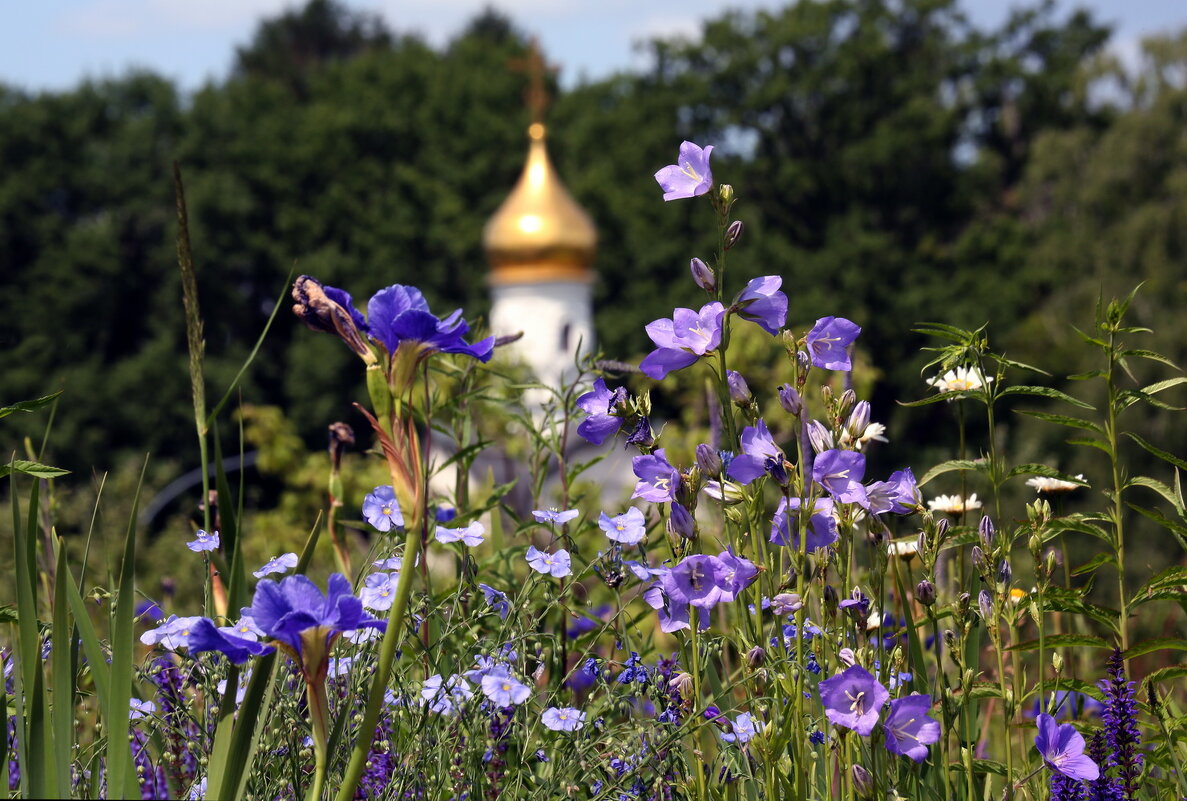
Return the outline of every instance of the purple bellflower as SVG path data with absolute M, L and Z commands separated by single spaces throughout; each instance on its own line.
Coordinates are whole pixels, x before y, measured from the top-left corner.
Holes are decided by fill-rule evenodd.
M 633 472 L 639 479 L 632 497 L 658 503 L 668 502 L 676 499 L 675 493 L 680 484 L 681 478 L 679 472 L 667 461 L 664 449 L 657 449 L 654 454 L 635 456 L 632 461 Z
M 808 525 L 806 549 L 810 552 L 829 546 L 838 541 L 839 537 L 838 524 L 833 515 L 833 501 L 828 498 L 820 498 L 814 502 L 813 509 Z M 797 518 L 802 503 L 799 497 L 781 498 L 772 521 L 770 543 L 781 546 L 790 546 L 798 550 L 799 546 L 799 529 Z
M 889 713 L 884 725 L 887 749 L 896 755 L 909 757 L 916 762 L 922 762 L 927 756 L 928 750 L 927 746 L 937 742 L 940 736 L 940 727 L 937 721 L 927 715 L 932 705 L 931 696 L 915 694 L 902 698 L 891 700 Z
M 220 544 L 220 538 L 218 532 L 209 533 L 203 530 L 198 530 L 195 535 L 195 540 L 186 543 L 187 547 L 194 552 L 209 552 L 218 549 Z
M 861 328 L 847 319 L 830 316 L 818 319 L 815 325 L 807 335 L 806 342 L 813 365 L 823 369 L 847 371 L 852 369 L 848 348 L 861 332 Z
M 599 518 L 598 525 L 610 540 L 626 545 L 636 545 L 646 537 L 646 522 L 642 511 L 635 507 L 632 507 L 622 514 L 612 517 L 602 513 Z
M 379 291 L 369 300 L 367 316 L 372 338 L 379 341 L 391 355 L 404 346 L 412 346 L 424 353 L 440 352 L 467 355 L 484 362 L 490 360 L 495 339 L 491 336 L 472 345 L 463 340 L 470 326 L 462 319 L 460 309 L 441 319 L 432 314 L 421 292 L 415 288 L 397 284 Z
M 722 574 L 724 567 L 717 557 L 701 554 L 695 554 L 685 558 L 662 578 L 666 593 L 694 607 L 710 609 L 723 599 Z
M 643 594 L 644 601 L 659 613 L 659 620 L 662 632 L 670 633 L 683 629 L 690 628 L 690 606 L 677 591 L 669 570 L 663 573 L 658 581 L 654 582 Z M 709 614 L 702 612 L 698 614 L 698 629 L 703 631 L 710 626 Z
M 721 592 L 720 602 L 732 602 L 741 591 L 751 584 L 759 572 L 757 567 L 751 562 L 743 557 L 737 556 L 728 550 L 720 553 L 717 558 L 720 566 L 717 573 L 717 579 Z
M 698 311 L 686 308 L 676 308 L 671 319 L 663 318 L 653 321 L 645 327 L 648 335 L 657 347 L 639 365 L 643 373 L 656 380 L 662 380 L 671 372 L 690 366 L 702 356 L 716 349 L 720 344 L 725 309 L 721 303 L 713 302 L 705 305 Z
M 776 335 L 785 326 L 788 307 L 788 299 L 780 289 L 782 279 L 778 276 L 763 276 L 752 279 L 735 300 L 733 306 L 742 318 L 755 323 L 772 335 Z
M 915 478 L 910 468 L 893 472 L 886 482 L 874 482 L 865 487 L 870 512 L 875 515 L 889 512 L 896 514 L 910 514 L 921 502 Z
M 577 407 L 590 415 L 578 425 L 577 434 L 594 445 L 602 445 L 606 439 L 615 435 L 623 424 L 623 418 L 612 413 L 626 402 L 626 390 L 622 386 L 611 391 L 601 377 L 594 381 L 593 389 L 577 398 Z
M 1072 724 L 1058 724 L 1052 716 L 1041 713 L 1036 720 L 1038 728 L 1035 744 L 1045 762 L 1050 769 L 1070 778 L 1082 781 L 1091 781 L 1099 778 L 1099 767 L 1093 760 L 1084 754 L 1085 742 L 1083 737 Z
M 755 426 L 744 427 L 741 437 L 742 453 L 734 457 L 727 470 L 728 477 L 744 485 L 748 484 L 766 473 L 770 473 L 781 485 L 788 480 L 784 453 L 774 442 L 764 421 L 760 418 Z
M 864 507 L 868 505 L 866 489 L 861 483 L 865 470 L 865 458 L 860 452 L 832 449 L 819 454 L 813 464 L 813 480 L 822 487 L 837 501 L 843 503 L 858 503 Z
M 529 565 L 536 572 L 558 578 L 571 575 L 571 557 L 567 550 L 559 549 L 554 553 L 541 551 L 530 545 L 527 551 L 526 558 Z
M 713 180 L 709 163 L 713 146 L 702 147 L 685 140 L 680 146 L 677 164 L 665 166 L 655 173 L 654 177 L 664 192 L 663 199 L 667 201 L 689 198 L 705 194 L 712 188 Z
M 869 736 L 877 723 L 881 709 L 889 699 L 889 691 L 860 665 L 854 665 L 842 673 L 820 682 L 819 688 L 827 719 L 834 724 L 852 729 L 862 736 Z
M 404 520 L 392 485 L 384 485 L 375 488 L 372 492 L 365 497 L 362 506 L 363 516 L 366 522 L 381 532 L 387 532 L 394 528 L 403 528 Z

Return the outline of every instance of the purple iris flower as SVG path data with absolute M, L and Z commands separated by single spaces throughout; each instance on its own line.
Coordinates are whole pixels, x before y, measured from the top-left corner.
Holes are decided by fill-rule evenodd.
M 599 518 L 598 525 L 610 540 L 626 545 L 636 545 L 646 537 L 646 522 L 642 511 L 635 507 L 632 507 L 622 514 L 612 517 L 602 513 Z
M 735 300 L 734 305 L 741 317 L 757 324 L 772 335 L 777 335 L 780 329 L 785 326 L 788 307 L 788 299 L 780 289 L 782 279 L 778 276 L 763 276 L 752 279 Z
M 325 595 L 310 579 L 302 575 L 289 576 L 278 583 L 266 578 L 257 584 L 251 607 L 245 608 L 243 614 L 250 615 L 260 629 L 293 657 L 301 665 L 307 680 L 315 679 L 327 664 L 329 649 L 333 642 L 342 632 L 365 628 L 386 629 L 386 622 L 372 617 L 365 612 L 361 600 L 352 594 L 350 582 L 340 573 L 330 575 Z
M 567 576 L 571 574 L 571 557 L 566 549 L 558 549 L 554 554 L 538 550 L 533 546 L 529 546 L 526 556 L 527 562 L 536 572 L 558 578 Z
M 910 468 L 893 472 L 886 482 L 873 482 L 865 488 L 868 501 L 868 509 L 873 514 L 882 514 L 888 512 L 896 514 L 910 514 L 919 504 L 919 495 L 916 480 Z
M 861 483 L 865 469 L 865 458 L 860 452 L 832 449 L 819 454 L 813 463 L 813 480 L 821 486 L 837 501 L 843 503 L 858 503 L 864 507 L 868 505 L 865 487 Z
M 862 736 L 869 736 L 877 723 L 881 709 L 889 698 L 889 691 L 866 670 L 855 664 L 842 673 L 820 682 L 819 688 L 827 719 L 834 724 L 852 729 Z
M 927 746 L 938 741 L 940 734 L 939 723 L 927 715 L 932 705 L 932 699 L 929 695 L 914 694 L 909 696 L 890 701 L 890 710 L 884 725 L 887 749 L 894 754 L 911 758 L 914 762 L 921 762 L 927 757 L 928 751 Z
M 783 451 L 775 443 L 769 432 L 764 420 L 760 419 L 755 426 L 744 427 L 741 437 L 742 453 L 734 457 L 727 470 L 727 476 L 744 485 L 748 484 L 769 471 L 781 484 L 788 480 Z
M 848 371 L 852 369 L 848 348 L 861 332 L 861 328 L 847 319 L 830 316 L 818 320 L 807 336 L 806 342 L 813 364 L 820 368 L 834 370 Z
M 399 528 L 404 526 L 404 520 L 392 485 L 383 485 L 376 488 L 364 498 L 362 506 L 363 517 L 368 523 L 381 532 L 388 532 L 394 527 Z
M 210 619 L 201 617 L 190 632 L 188 643 L 191 654 L 207 651 L 216 651 L 222 653 L 234 664 L 241 664 L 251 657 L 268 653 L 275 650 L 272 646 L 263 644 L 253 639 L 236 636 L 216 627 Z
M 574 519 L 579 515 L 579 511 L 575 509 L 563 510 L 550 509 L 548 510 L 533 510 L 532 514 L 535 520 L 540 523 L 563 524 Z
M 720 344 L 725 309 L 720 302 L 712 302 L 702 307 L 699 312 L 686 308 L 675 308 L 672 319 L 662 318 L 654 321 L 645 327 L 649 337 L 657 347 L 639 365 L 643 373 L 656 380 L 661 380 L 669 373 L 692 365 L 701 356 L 716 349 Z
M 1037 718 L 1038 734 L 1035 740 L 1035 745 L 1049 768 L 1075 780 L 1092 781 L 1099 777 L 1099 767 L 1092 759 L 1084 754 L 1085 742 L 1083 737 L 1072 724 L 1058 724 L 1052 716 L 1041 713 Z
M 681 480 L 679 472 L 667 461 L 664 449 L 657 449 L 654 454 L 635 456 L 632 461 L 633 472 L 639 479 L 632 497 L 658 503 L 668 502 L 676 499 L 675 494 Z
M 542 712 L 541 721 L 545 727 L 553 731 L 559 731 L 572 732 L 583 727 L 586 713 L 575 708 L 569 707 L 562 708 L 551 707 Z
M 626 389 L 621 387 L 611 390 L 606 385 L 604 379 L 599 378 L 594 381 L 593 389 L 577 398 L 577 407 L 590 415 L 578 425 L 577 434 L 594 445 L 601 445 L 608 438 L 617 433 L 623 422 L 623 418 L 611 413 L 626 401 Z
M 198 530 L 195 535 L 195 540 L 186 543 L 187 547 L 194 552 L 209 552 L 218 549 L 220 542 L 219 532 L 209 533 L 203 530 Z
M 712 188 L 713 180 L 709 163 L 713 146 L 702 147 L 685 140 L 680 146 L 678 159 L 676 164 L 663 167 L 654 176 L 664 193 L 663 200 L 685 199 L 705 194 Z
M 833 501 L 828 498 L 819 498 L 814 503 L 808 525 L 806 549 L 811 552 L 831 545 L 839 540 L 838 524 L 833 516 Z M 781 499 L 772 521 L 770 542 L 777 545 L 799 548 L 799 529 L 797 518 L 802 503 L 799 497 Z
M 285 553 L 270 560 L 262 566 L 259 570 L 253 571 L 253 575 L 257 578 L 262 578 L 270 574 L 287 572 L 287 571 L 296 567 L 299 560 L 297 554 L 293 553 Z
M 426 352 L 439 352 L 469 355 L 484 362 L 490 360 L 495 339 L 491 336 L 472 345 L 464 342 L 464 336 L 469 333 L 469 326 L 461 317 L 460 308 L 442 320 L 432 314 L 421 292 L 415 288 L 397 284 L 379 291 L 369 301 L 367 314 L 371 336 L 383 344 L 389 353 L 394 353 L 404 343 L 416 343 Z

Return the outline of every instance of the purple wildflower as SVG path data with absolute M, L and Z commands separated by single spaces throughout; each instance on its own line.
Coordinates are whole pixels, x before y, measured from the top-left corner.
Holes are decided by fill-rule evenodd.
M 1089 801 L 1124 801 L 1124 792 L 1118 779 L 1107 777 L 1102 770 L 1097 779 L 1088 782 L 1088 795 Z M 1107 766 L 1110 751 L 1110 747 L 1105 729 L 1097 728 L 1089 736 L 1085 753 L 1099 766 Z
M 229 634 L 223 629 L 217 628 L 210 619 L 200 618 L 191 630 L 188 640 L 188 645 L 191 655 L 201 652 L 216 651 L 221 653 L 234 664 L 241 664 L 251 657 L 269 653 L 274 650 L 273 646 L 260 644 L 256 639 L 249 639 Z
M 253 571 L 253 575 L 258 579 L 274 573 L 284 573 L 296 567 L 299 560 L 296 553 L 285 553 L 270 560 L 263 565 L 259 570 Z
M 698 312 L 687 308 L 675 308 L 672 319 L 662 318 L 654 321 L 645 327 L 648 334 L 657 348 L 642 361 L 640 368 L 643 373 L 656 380 L 662 380 L 669 373 L 692 365 L 701 356 L 716 349 L 720 344 L 725 309 L 719 301 L 704 305 Z
M 718 556 L 719 568 L 717 572 L 717 581 L 721 591 L 720 602 L 732 602 L 741 591 L 751 584 L 758 573 L 758 568 L 750 561 L 727 550 L 722 552 Z
M 1107 662 L 1107 679 L 1101 681 L 1098 685 L 1105 695 L 1104 723 L 1110 749 L 1109 765 L 1117 767 L 1117 776 L 1126 799 L 1136 799 L 1142 772 L 1143 756 L 1138 750 L 1141 743 L 1141 734 L 1137 722 L 1137 707 L 1134 690 L 1134 683 L 1126 680 L 1124 662 L 1121 651 L 1114 649 Z
M 914 762 L 922 762 L 927 756 L 928 751 L 927 746 L 938 741 L 940 734 L 940 725 L 927 714 L 933 704 L 930 695 L 915 694 L 902 698 L 891 700 L 889 713 L 884 725 L 887 749 L 894 754 L 911 758 Z
M 832 724 L 852 729 L 862 736 L 869 736 L 877 723 L 881 709 L 889 698 L 889 692 L 864 668 L 854 665 L 842 673 L 820 682 L 819 689 L 826 716 Z
M 646 537 L 646 522 L 642 511 L 635 507 L 631 507 L 624 513 L 611 517 L 602 512 L 599 518 L 598 525 L 610 540 L 626 545 L 636 545 Z
M 553 731 L 573 732 L 583 727 L 586 713 L 572 707 L 550 707 L 541 714 L 541 721 L 545 727 Z
M 218 549 L 220 544 L 219 532 L 208 533 L 203 530 L 198 530 L 195 535 L 195 540 L 186 543 L 187 547 L 194 552 L 209 552 Z
M 465 546 L 475 547 L 481 544 L 485 539 L 486 531 L 481 521 L 475 521 L 463 528 L 448 528 L 437 526 L 435 530 L 435 538 L 442 543 L 451 543 L 461 541 Z
M 523 703 L 531 696 L 531 688 L 508 674 L 501 675 L 491 674 L 482 678 L 481 683 L 482 690 L 485 696 L 499 707 L 514 706 Z
M 364 520 L 381 532 L 387 532 L 394 528 L 403 528 L 404 520 L 393 487 L 389 485 L 383 485 L 376 488 L 364 498 L 362 509 Z
M 548 510 L 533 510 L 532 515 L 537 522 L 555 524 L 564 524 L 574 519 L 579 515 L 579 511 L 575 509 L 563 510 L 550 509 Z
M 378 611 L 386 611 L 390 609 L 395 599 L 396 582 L 398 578 L 398 573 L 390 573 L 379 572 L 368 575 L 359 594 L 362 605 L 366 608 Z
M 371 337 L 379 342 L 393 355 L 400 347 L 414 347 L 424 354 L 439 352 L 469 355 L 483 362 L 490 361 L 495 338 L 489 337 L 472 345 L 465 343 L 464 336 L 469 333 L 469 325 L 461 317 L 460 308 L 442 320 L 432 314 L 421 292 L 415 288 L 396 284 L 379 291 L 369 300 L 367 313 Z
M 632 497 L 658 503 L 673 501 L 681 480 L 679 472 L 667 461 L 664 449 L 658 449 L 654 454 L 635 456 L 632 461 L 633 472 L 639 479 Z
M 861 328 L 847 319 L 830 316 L 818 319 L 815 325 L 807 335 L 806 341 L 813 365 L 823 369 L 847 371 L 853 369 L 847 348 L 861 332 Z
M 496 611 L 497 611 L 501 619 L 506 619 L 510 611 L 510 604 L 506 594 L 488 585 L 480 583 L 478 586 L 483 592 L 488 605 Z
M 788 308 L 788 299 L 780 289 L 782 279 L 778 276 L 763 276 L 752 279 L 735 300 L 733 306 L 741 317 L 755 323 L 772 335 L 777 335 L 780 329 L 785 325 Z
M 554 554 L 538 550 L 533 546 L 529 546 L 526 556 L 527 562 L 536 572 L 558 578 L 569 576 L 571 572 L 571 557 L 566 549 L 558 549 Z
M 1099 768 L 1093 760 L 1084 754 L 1085 741 L 1072 724 L 1058 724 L 1051 715 L 1041 714 L 1037 717 L 1038 733 L 1034 743 L 1049 768 L 1075 780 L 1096 780 L 1099 776 Z
M 664 192 L 663 199 L 667 201 L 678 199 L 684 199 L 705 194 L 712 188 L 713 180 L 709 163 L 713 146 L 702 147 L 685 140 L 680 146 L 677 164 L 665 166 L 655 173 L 655 178 Z
M 670 596 L 678 599 L 694 607 L 709 609 L 724 599 L 721 576 L 724 567 L 717 557 L 701 554 L 695 554 L 685 558 L 663 577 L 664 590 Z
M 744 428 L 741 436 L 742 454 L 735 456 L 729 465 L 727 476 L 745 486 L 768 472 L 781 484 L 786 483 L 788 477 L 784 453 L 775 443 L 764 421 L 760 418 L 754 426 L 748 426 Z
M 578 425 L 577 434 L 594 445 L 601 445 L 608 438 L 616 434 L 623 422 L 623 417 L 611 413 L 626 402 L 626 390 L 620 387 L 610 391 L 602 377 L 594 381 L 593 389 L 577 398 L 577 407 L 590 415 Z
M 886 482 L 873 482 L 865 488 L 871 514 L 882 514 L 888 512 L 896 514 L 910 514 L 921 503 L 916 481 L 910 468 L 893 472 Z
M 167 650 L 175 650 L 187 646 L 192 629 L 202 618 L 198 616 L 186 617 L 179 617 L 175 615 L 171 615 L 156 628 L 145 632 L 141 635 L 140 640 L 144 645 L 152 645 L 159 644 Z
M 857 503 L 863 506 L 868 504 L 865 487 L 861 483 L 865 469 L 865 458 L 860 452 L 832 449 L 819 454 L 813 465 L 813 480 L 827 491 L 837 501 L 843 503 Z
M 833 515 L 833 501 L 828 498 L 820 498 L 814 501 L 808 527 L 806 549 L 810 552 L 829 546 L 838 541 L 839 535 L 837 522 Z M 781 499 L 772 521 L 770 542 L 780 546 L 790 546 L 798 550 L 799 546 L 799 527 L 797 519 L 802 500 L 794 496 L 789 499 L 785 497 Z

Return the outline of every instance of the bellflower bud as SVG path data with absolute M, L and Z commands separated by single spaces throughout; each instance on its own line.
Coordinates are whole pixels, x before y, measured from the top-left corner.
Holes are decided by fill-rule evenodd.
M 850 389 L 846 389 L 841 395 L 838 410 L 838 415 L 846 415 L 856 402 L 856 394 L 854 390 Z
M 760 646 L 755 646 L 747 652 L 747 663 L 751 669 L 758 669 L 766 662 L 766 651 Z
M 693 690 L 694 685 L 693 678 L 690 673 L 684 672 L 679 673 L 669 681 L 669 688 L 679 693 L 682 698 L 689 698 Z
M 826 584 L 824 588 L 823 598 L 825 611 L 829 618 L 836 617 L 839 601 L 837 594 L 831 584 Z
M 831 450 L 835 447 L 832 435 L 828 429 L 818 420 L 813 420 L 808 423 L 808 437 L 813 450 L 818 454 Z
M 988 575 L 989 570 L 989 566 L 983 550 L 980 546 L 973 546 L 971 553 L 972 561 L 979 574 L 984 578 Z
M 668 523 L 668 527 L 670 531 L 686 539 L 695 539 L 697 535 L 695 520 L 689 511 L 680 503 L 672 502 Z
M 934 584 L 927 579 L 923 579 L 917 585 L 915 591 L 915 598 L 922 606 L 929 607 L 935 603 L 936 597 L 936 590 Z
M 967 618 L 971 605 L 971 598 L 970 594 L 966 592 L 962 592 L 958 597 L 957 601 L 956 618 L 958 622 L 963 624 Z
M 838 660 L 847 667 L 852 667 L 857 662 L 855 651 L 851 648 L 846 647 L 839 650 L 838 655 Z
M 693 279 L 697 286 L 709 293 L 715 292 L 716 288 L 716 280 L 712 271 L 704 261 L 699 258 L 693 257 L 690 262 L 690 269 Z
M 864 400 L 856 403 L 849 415 L 846 425 L 846 430 L 853 439 L 860 439 L 864 433 L 870 422 L 871 406 L 869 402 Z
M 727 251 L 735 246 L 739 239 L 744 229 L 743 223 L 739 220 L 734 220 L 728 227 L 724 239 L 724 246 Z
M 696 459 L 696 463 L 701 472 L 707 477 L 712 477 L 719 476 L 723 467 L 722 460 L 718 452 L 710 445 L 704 443 L 697 445 L 695 451 Z
M 859 764 L 854 764 L 851 770 L 854 789 L 859 798 L 866 799 L 872 798 L 874 793 L 874 783 L 873 778 L 869 771 Z
M 994 544 L 996 531 L 992 520 L 989 515 L 984 515 L 981 520 L 978 527 L 980 538 L 986 549 L 992 550 Z
M 719 197 L 721 201 L 727 209 L 735 201 L 736 197 L 735 192 L 731 184 L 720 184 L 718 188 Z
M 727 372 L 727 382 L 731 399 L 736 404 L 744 407 L 749 405 L 753 397 L 744 378 L 740 373 L 731 370 Z
M 803 405 L 802 398 L 796 389 L 789 384 L 785 383 L 778 388 L 778 394 L 779 400 L 783 408 L 789 413 L 798 417 L 802 411 Z
M 1012 577 L 1012 569 L 1008 560 L 1004 559 L 999 562 L 996 576 L 999 589 L 1009 584 Z
M 980 613 L 983 619 L 988 623 L 992 617 L 993 607 L 993 602 L 992 597 L 988 591 L 983 589 L 978 596 L 978 604 Z
M 811 355 L 806 351 L 801 350 L 796 353 L 797 366 L 802 377 L 811 369 Z
M 941 544 L 947 535 L 950 528 L 950 523 L 947 517 L 940 519 L 936 525 L 936 539 L 937 545 Z

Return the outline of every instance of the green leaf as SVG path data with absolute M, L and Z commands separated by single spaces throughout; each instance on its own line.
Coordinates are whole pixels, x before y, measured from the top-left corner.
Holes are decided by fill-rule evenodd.
M 1146 681 L 1152 681 L 1156 683 L 1170 679 L 1177 679 L 1187 676 L 1187 665 L 1177 665 L 1163 668 L 1153 671 L 1146 676 Z
M 30 412 L 47 405 L 51 403 L 63 393 L 60 389 L 58 392 L 32 400 L 18 402 L 10 406 L 0 407 L 0 419 L 16 412 Z
M 1175 369 L 1179 369 L 1177 365 L 1168 358 L 1154 351 L 1146 349 L 1123 349 L 1117 355 L 1122 358 L 1126 358 L 1133 357 L 1146 359 L 1162 363 Z
M 1171 387 L 1187 384 L 1187 377 L 1180 376 L 1163 380 L 1146 386 L 1141 388 L 1140 392 L 1145 395 L 1153 395 Z
M 11 473 L 19 473 L 42 479 L 49 479 L 68 474 L 70 471 L 38 463 L 33 461 L 15 459 L 6 464 L 0 466 L 0 478 L 6 477 Z
M 1100 440 L 1077 438 L 1067 440 L 1068 444 L 1080 446 L 1086 446 L 1096 448 L 1102 451 L 1112 459 L 1112 452 L 1109 446 L 1106 442 Z
M 1096 433 L 1105 434 L 1103 428 L 1095 423 L 1089 421 L 1074 417 L 1031 410 L 1016 410 L 1017 413 L 1029 416 L 1046 422 L 1095 432 Z
M 1159 480 L 1144 476 L 1137 476 L 1129 479 L 1125 484 L 1125 488 L 1143 486 L 1156 492 L 1181 513 L 1183 509 L 1175 492 L 1167 485 Z
M 986 355 L 1002 367 L 1012 368 L 1048 376 L 1051 374 L 1035 366 L 1009 359 L 999 355 L 991 353 Z
M 1030 475 L 1057 479 L 1083 486 L 1088 486 L 1084 480 L 1064 473 L 1042 464 L 1022 464 L 1014 467 L 1007 472 L 1004 478 L 1008 479 L 1019 476 Z
M 1116 564 L 1116 558 L 1114 554 L 1110 552 L 1102 552 L 1094 557 L 1089 561 L 1071 571 L 1071 575 L 1076 576 L 1092 573 L 1101 566 L 1107 564 Z
M 1143 641 L 1132 646 L 1122 654 L 1124 659 L 1130 659 L 1160 650 L 1180 650 L 1187 651 L 1187 639 L 1168 637 L 1163 637 Z
M 1044 605 L 1046 610 L 1064 612 L 1082 615 L 1097 621 L 1114 632 L 1118 632 L 1119 611 L 1087 602 L 1079 595 L 1079 591 L 1053 587 L 1049 587 L 1044 594 Z
M 75 646 L 76 637 L 70 619 L 69 604 L 66 598 L 67 588 L 73 586 L 73 579 L 67 566 L 64 549 L 56 546 L 57 558 L 54 579 L 53 623 L 53 647 L 50 658 L 52 677 L 52 754 L 74 754 L 74 736 Z M 62 795 L 69 795 L 71 761 L 67 759 L 53 759 L 52 764 L 56 774 L 56 785 Z
M 11 605 L 0 606 L 0 624 L 16 623 L 18 620 L 18 614 L 16 608 Z
M 1149 579 L 1144 585 L 1134 592 L 1132 600 L 1136 600 L 1143 597 L 1169 590 L 1175 590 L 1181 593 L 1187 592 L 1187 566 L 1175 565 L 1164 570 Z
M 1122 432 L 1149 453 L 1168 463 L 1180 468 L 1187 470 L 1187 462 L 1175 456 L 1174 455 L 1155 446 L 1136 434 L 1131 432 Z
M 1035 396 L 1056 399 L 1084 409 L 1095 410 L 1094 406 L 1059 390 L 1047 387 L 1037 386 L 1018 385 L 1003 388 L 998 394 L 998 398 L 1013 395 Z
M 971 470 L 985 472 L 988 468 L 988 461 L 984 459 L 971 460 L 965 459 L 957 459 L 943 462 L 929 469 L 917 482 L 917 486 L 923 486 L 939 475 L 956 470 Z
M 968 690 L 967 697 L 971 700 L 990 698 L 1001 698 L 1001 688 L 997 683 L 986 681 L 975 681 Z
M 1098 636 L 1092 635 L 1068 634 L 1055 634 L 1044 637 L 1043 644 L 1044 648 L 1081 647 L 1104 648 L 1113 648 L 1112 643 Z M 1038 649 L 1040 642 L 1037 638 L 1009 646 L 1006 650 L 1013 651 L 1029 651 Z
M 981 396 L 984 400 L 984 393 L 979 391 L 952 391 L 950 392 L 942 392 L 926 398 L 914 401 L 899 401 L 898 405 L 905 407 L 919 407 L 929 405 L 943 401 L 952 400 L 967 397 L 974 397 Z

